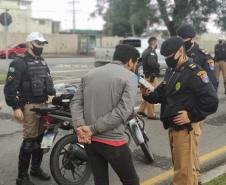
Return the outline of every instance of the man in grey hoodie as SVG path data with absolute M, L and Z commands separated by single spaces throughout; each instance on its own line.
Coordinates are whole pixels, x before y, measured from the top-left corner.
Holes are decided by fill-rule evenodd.
M 133 111 L 136 100 L 137 90 L 138 85 L 136 75 L 134 74 L 139 56 L 139 53 L 133 46 L 123 44 L 116 46 L 112 62 L 104 66 L 89 71 L 82 79 L 79 87 L 71 102 L 71 109 L 73 125 L 76 131 L 79 142 L 85 144 L 85 148 L 90 161 L 96 185 L 109 185 L 108 164 L 110 164 L 119 177 L 123 185 L 139 185 L 139 179 L 132 160 L 131 152 L 126 142 L 124 134 L 126 121 Z

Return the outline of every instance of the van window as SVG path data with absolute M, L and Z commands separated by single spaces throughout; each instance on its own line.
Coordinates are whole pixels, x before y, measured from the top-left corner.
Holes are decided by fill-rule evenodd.
M 126 44 L 131 45 L 135 47 L 141 47 L 141 40 L 133 39 L 130 39 L 126 40 L 122 40 L 121 39 L 120 44 Z

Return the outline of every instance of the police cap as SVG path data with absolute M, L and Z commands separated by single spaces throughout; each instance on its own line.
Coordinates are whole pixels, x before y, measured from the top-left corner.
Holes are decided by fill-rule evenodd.
M 167 56 L 168 56 L 172 54 L 177 52 L 180 48 L 182 45 L 183 47 L 183 41 L 181 37 L 175 36 L 173 36 L 169 38 L 162 43 L 160 53 L 162 54 L 160 55 Z
M 196 33 L 193 26 L 188 24 L 185 24 L 180 27 L 179 28 L 177 31 L 177 34 L 184 39 L 191 38 L 195 37 Z

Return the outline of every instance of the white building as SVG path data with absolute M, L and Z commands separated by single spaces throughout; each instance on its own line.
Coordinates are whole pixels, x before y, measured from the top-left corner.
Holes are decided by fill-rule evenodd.
M 8 32 L 15 32 L 26 33 L 30 32 L 37 31 L 48 34 L 55 33 L 59 32 L 60 26 L 60 22 L 56 21 L 53 21 L 49 19 L 33 19 L 32 16 L 32 11 L 31 6 L 32 0 L 0 0 L 0 14 L 7 12 L 12 16 L 12 22 L 8 27 Z M 6 28 L 2 25 L 0 23 L 0 31 L 4 31 Z

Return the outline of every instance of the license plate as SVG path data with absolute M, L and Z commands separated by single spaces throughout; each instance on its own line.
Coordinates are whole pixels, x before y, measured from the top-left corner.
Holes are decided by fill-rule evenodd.
M 55 134 L 54 134 L 53 130 L 45 130 L 41 145 L 42 150 L 43 149 L 46 149 L 51 147 L 53 143 Z

